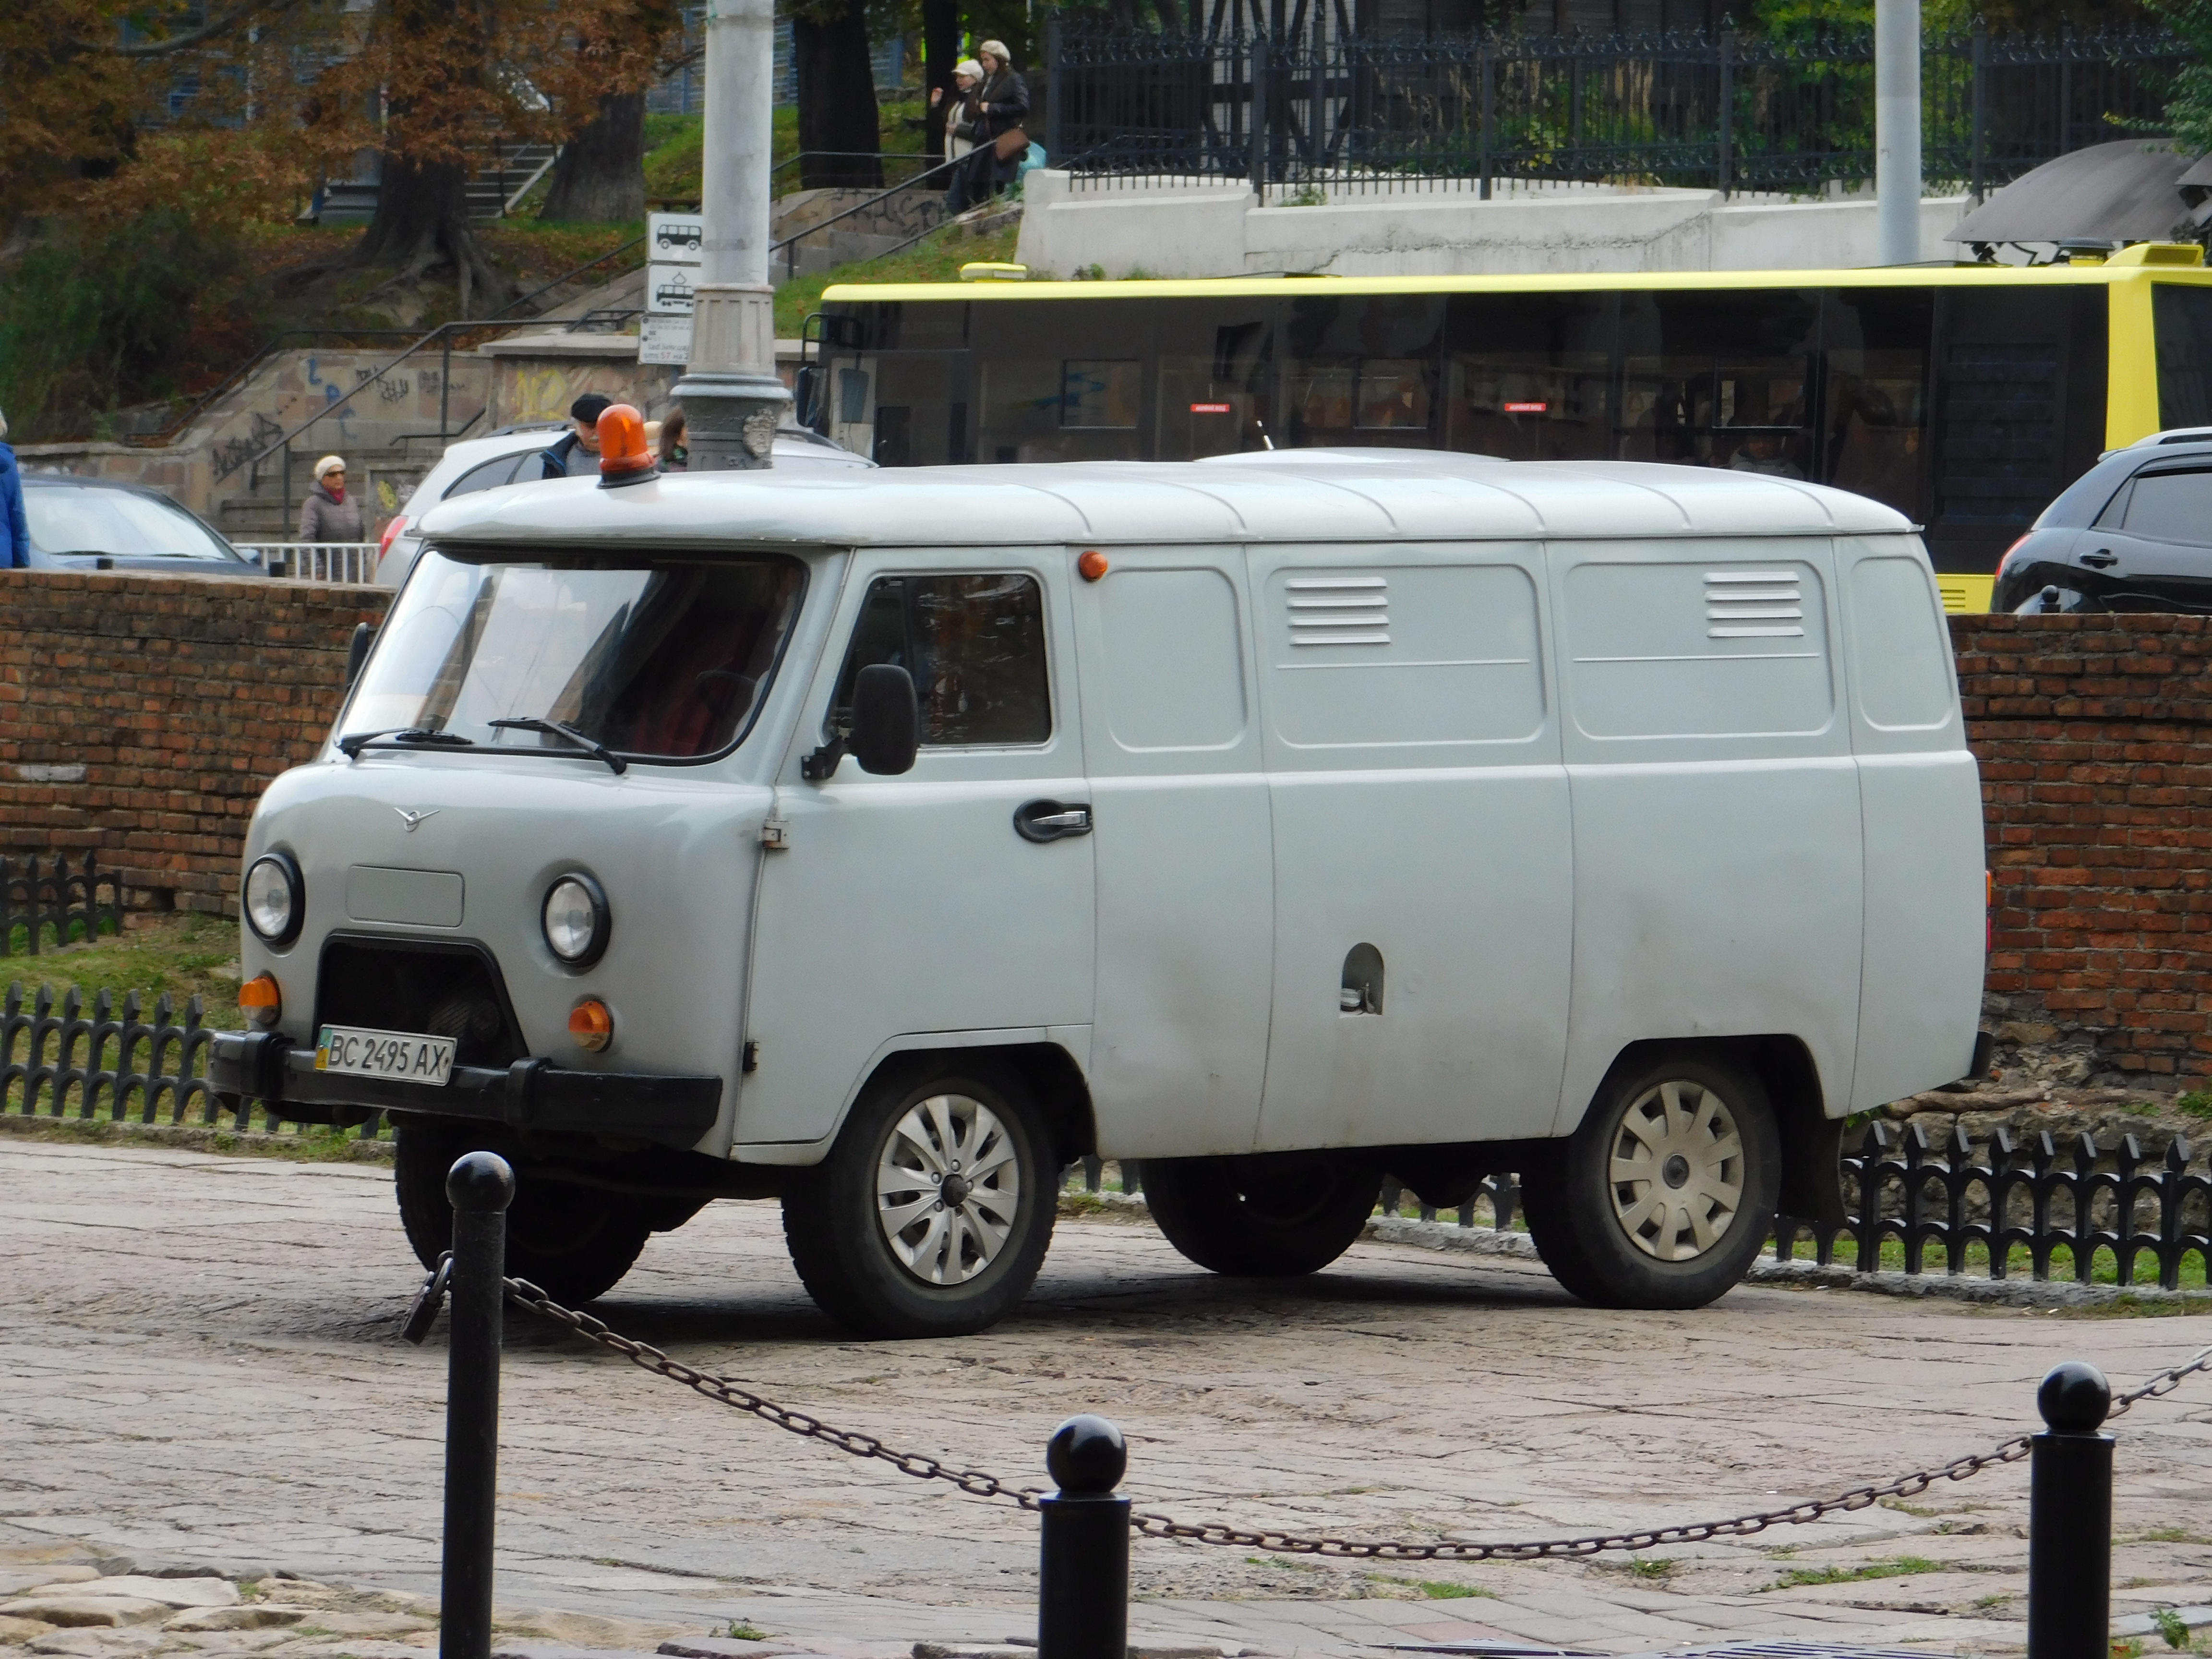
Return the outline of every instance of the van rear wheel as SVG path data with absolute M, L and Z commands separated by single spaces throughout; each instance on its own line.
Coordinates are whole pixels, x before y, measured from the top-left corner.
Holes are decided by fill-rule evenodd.
M 1147 1206 L 1164 1237 L 1185 1258 L 1211 1271 L 1233 1276 L 1292 1277 L 1312 1273 L 1332 1263 L 1358 1238 L 1374 1207 L 1381 1182 L 1381 1170 L 1363 1159 L 1322 1152 L 1143 1161 L 1142 1182 Z
M 647 1217 L 623 1196 L 549 1178 L 495 1135 L 472 1134 L 430 1125 L 406 1124 L 396 1127 L 395 1190 L 404 1228 L 418 1260 L 428 1269 L 452 1244 L 453 1213 L 446 1194 L 445 1179 L 453 1163 L 468 1151 L 489 1150 L 507 1159 L 516 1171 L 516 1194 L 507 1213 L 506 1273 L 535 1284 L 556 1303 L 574 1308 L 593 1300 L 614 1287 L 631 1269 L 653 1230 Z
M 814 1302 L 839 1323 L 866 1338 L 921 1338 L 968 1334 L 989 1328 L 1026 1296 L 1048 1252 L 1056 1212 L 1058 1167 L 1041 1114 L 1026 1090 L 1012 1078 L 977 1067 L 916 1081 L 895 1078 L 871 1085 L 858 1101 L 829 1158 L 787 1183 L 783 1205 L 785 1231 L 793 1264 Z
M 1686 1050 L 1614 1070 L 1575 1133 L 1543 1167 L 1523 1176 L 1525 1212 L 1538 1252 L 1565 1289 L 1593 1306 L 1675 1310 L 1707 1305 L 1742 1279 L 1771 1231 L 1779 1191 L 1779 1141 L 1767 1095 L 1753 1074 L 1724 1058 Z

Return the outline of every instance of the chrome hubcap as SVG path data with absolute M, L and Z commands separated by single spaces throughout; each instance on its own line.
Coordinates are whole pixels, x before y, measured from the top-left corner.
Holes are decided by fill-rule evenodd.
M 888 1134 L 879 1156 L 876 1188 L 879 1224 L 894 1255 L 915 1278 L 932 1285 L 959 1285 L 988 1268 L 1012 1235 L 1020 1197 L 1020 1175 L 1012 1138 L 991 1109 L 969 1096 L 946 1094 L 930 1097 L 910 1107 Z
M 1609 1186 L 1614 1213 L 1632 1243 L 1646 1255 L 1664 1261 L 1692 1261 L 1714 1248 L 1736 1217 L 1743 1201 L 1745 1171 L 1742 1142 L 1730 1108 L 1718 1094 L 1692 1080 L 1674 1079 L 1656 1085 L 1630 1105 L 1618 1132 L 1609 1162 Z

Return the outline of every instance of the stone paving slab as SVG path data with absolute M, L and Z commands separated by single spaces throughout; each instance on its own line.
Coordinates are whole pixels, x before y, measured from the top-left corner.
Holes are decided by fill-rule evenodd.
M 1726 1516 L 1941 1462 L 2033 1425 L 2033 1382 L 2057 1359 L 2083 1356 L 2130 1380 L 2212 1342 L 2212 1317 L 2101 1318 L 1747 1285 L 1696 1314 L 1624 1316 L 1574 1305 L 1533 1262 L 1365 1243 L 1310 1282 L 1262 1285 L 1203 1274 L 1133 1217 L 1063 1221 L 1035 1297 L 995 1332 L 953 1342 L 868 1344 L 848 1340 L 812 1310 L 787 1263 L 774 1205 L 722 1203 L 648 1246 L 637 1270 L 595 1311 L 690 1363 L 896 1444 L 1042 1485 L 1043 1440 L 1072 1412 L 1104 1412 L 1131 1439 L 1130 1496 L 1180 1517 L 1370 1537 L 1522 1537 Z M 445 1355 L 441 1332 L 420 1351 L 395 1340 L 395 1320 L 418 1283 L 381 1169 L 13 1139 L 0 1143 L 0 1246 L 16 1291 L 0 1310 L 0 1573 L 43 1558 L 111 1573 L 211 1567 L 238 1579 L 285 1571 L 375 1595 L 435 1594 Z M 1000 1644 L 1034 1629 L 1035 1517 L 856 1460 L 710 1405 L 546 1327 L 510 1324 L 501 1486 L 501 1641 L 635 1653 L 732 1629 L 836 1659 L 904 1659 L 915 1641 Z M 1480 1565 L 1341 1562 L 1140 1539 L 1133 1547 L 1132 1629 L 1146 1645 L 1209 1644 L 1272 1655 L 1370 1653 L 1431 1631 L 1479 1632 L 1616 1654 L 1749 1638 L 1932 1644 L 1932 1651 L 2008 1654 L 2023 1641 L 2025 1471 L 2018 1466 L 1815 1525 L 1630 1558 Z M 2212 1582 L 2212 1385 L 2142 1406 L 2119 1428 L 2116 1613 L 2147 1616 L 2162 1587 Z M 1904 1575 L 1777 1589 L 1789 1568 L 1859 1570 L 1904 1556 L 1936 1564 Z M 314 1658 L 315 1638 L 254 1649 L 267 1631 L 206 1635 L 204 1650 Z M 409 1645 L 332 1637 L 359 1659 Z

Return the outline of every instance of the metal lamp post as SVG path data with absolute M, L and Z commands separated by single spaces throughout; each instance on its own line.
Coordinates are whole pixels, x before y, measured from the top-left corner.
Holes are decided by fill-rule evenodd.
M 1875 0 L 1876 163 L 1878 263 L 1884 265 L 1911 264 L 1921 258 L 1920 221 L 1922 183 L 1921 77 L 1921 0 Z
M 706 25 L 702 281 L 696 292 L 692 343 L 685 374 L 672 391 L 686 414 L 690 466 L 696 471 L 769 466 L 775 432 L 791 396 L 775 373 L 773 289 L 769 283 L 769 186 L 772 142 L 774 0 L 708 0 Z

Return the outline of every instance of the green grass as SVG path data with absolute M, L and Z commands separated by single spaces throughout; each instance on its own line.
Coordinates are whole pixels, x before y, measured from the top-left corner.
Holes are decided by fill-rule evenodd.
M 2105 1285 L 2118 1285 L 2117 1260 L 2109 1249 L 2100 1249 L 2093 1261 L 2090 1283 Z M 2179 1288 L 2201 1291 L 2208 1286 L 2204 1264 L 2201 1256 L 2190 1255 L 2182 1261 Z M 2014 1245 L 2007 1259 L 2008 1278 L 2032 1282 L 2032 1258 L 2026 1248 Z M 1884 1271 L 1903 1271 L 1905 1253 L 1901 1242 L 1887 1238 L 1881 1246 L 1879 1266 Z M 2074 1282 L 2074 1265 L 2071 1251 L 2063 1245 L 2053 1251 L 2051 1267 L 2051 1280 Z M 1988 1247 L 1979 1243 L 1969 1243 L 1966 1255 L 1966 1273 L 1985 1276 L 1990 1261 Z M 2154 1259 L 2146 1255 L 2136 1256 L 2135 1283 L 2142 1287 L 2156 1287 L 2158 1269 Z M 1832 1260 L 1838 1266 L 1856 1267 L 1858 1258 L 1857 1242 L 1847 1237 L 1836 1239 Z M 1945 1274 L 1947 1260 L 1942 1249 L 1931 1244 L 1923 1254 L 1923 1272 L 1932 1276 Z M 1816 1252 L 1809 1241 L 1800 1239 L 1792 1251 L 1795 1260 L 1814 1261 Z
M 729 1625 L 725 1634 L 730 1639 L 760 1642 L 770 1639 L 769 1633 L 745 1621 L 737 1620 Z
M 1449 1581 L 1417 1580 L 1379 1573 L 1370 1572 L 1364 1575 L 1370 1582 L 1401 1586 L 1419 1590 L 1425 1598 L 1437 1600 L 1470 1599 L 1498 1599 L 1495 1592 L 1485 1589 Z
M 219 1029 L 242 1029 L 243 1023 L 236 1006 L 239 923 L 233 919 L 186 912 L 155 918 L 135 917 L 125 933 L 30 955 L 12 955 L 0 964 L 0 979 L 22 985 L 27 1006 L 41 982 L 53 986 L 58 1007 L 69 988 L 79 988 L 88 1012 L 100 989 L 112 990 L 118 1012 L 128 992 L 141 991 L 143 1013 L 149 1018 L 157 995 L 172 994 L 179 1020 L 191 996 L 204 999 L 204 1024 Z
M 1635 1577 L 1649 1580 L 1662 1580 L 1670 1577 L 1675 1569 L 1675 1563 L 1670 1559 L 1643 1559 L 1631 1562 L 1630 1570 Z
M 2190 1641 L 2190 1627 L 2170 1607 L 2154 1609 L 2151 1617 L 2160 1635 L 2170 1649 L 2183 1650 L 2188 1647 Z
M 957 281 L 959 268 L 967 263 L 1004 261 L 1012 258 L 1019 227 L 1011 225 L 982 236 L 969 236 L 956 227 L 949 227 L 906 251 L 885 258 L 836 267 L 829 271 L 796 277 L 776 287 L 775 332 L 781 338 L 797 337 L 805 318 L 819 308 L 821 295 L 828 286 L 841 283 L 937 283 Z
M 702 189 L 703 116 L 665 114 L 647 116 L 645 170 L 647 201 L 697 202 Z M 923 119 L 926 106 L 921 100 L 908 100 L 879 106 L 878 151 L 888 155 L 918 155 L 925 149 L 926 127 L 908 123 Z M 785 105 L 773 113 L 771 167 L 783 169 L 774 176 L 773 191 L 778 196 L 799 190 L 798 168 L 783 166 L 799 153 L 797 107 Z
M 2176 1097 L 2174 1103 L 2180 1111 L 2189 1115 L 2212 1121 L 2212 1091 L 2195 1091 L 2185 1093 Z
M 1939 1565 L 1924 1558 L 1903 1556 L 1850 1567 L 1839 1566 L 1790 1569 L 1767 1589 L 1851 1583 L 1913 1576 L 1942 1571 Z

